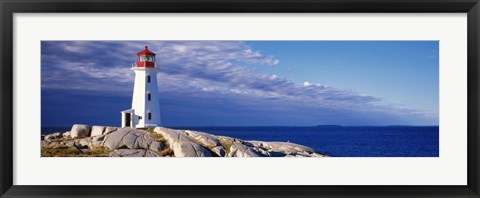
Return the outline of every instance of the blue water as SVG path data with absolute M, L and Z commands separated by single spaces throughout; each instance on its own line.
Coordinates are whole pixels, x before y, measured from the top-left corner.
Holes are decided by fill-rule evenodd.
M 439 126 L 426 126 L 422 127 L 414 126 L 381 126 L 377 127 L 365 126 L 360 127 L 346 126 L 315 126 L 313 127 L 171 127 L 169 128 L 196 130 L 218 135 L 228 136 L 246 140 L 277 141 L 287 141 L 307 146 L 330 156 L 341 157 L 439 157 Z M 58 131 L 62 132 L 70 130 L 70 127 L 42 127 L 42 134 L 46 134 Z

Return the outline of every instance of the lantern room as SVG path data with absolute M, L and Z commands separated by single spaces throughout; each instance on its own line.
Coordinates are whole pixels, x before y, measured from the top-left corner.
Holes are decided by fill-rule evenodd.
M 136 66 L 139 67 L 155 67 L 155 55 L 157 55 L 149 50 L 148 51 L 148 46 L 145 46 L 145 49 L 137 53 L 137 61 Z

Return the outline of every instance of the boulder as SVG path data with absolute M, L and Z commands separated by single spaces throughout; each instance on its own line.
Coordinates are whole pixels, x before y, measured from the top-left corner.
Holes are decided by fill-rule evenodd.
M 74 146 L 77 148 L 85 148 L 86 146 L 87 145 L 83 145 L 78 141 L 74 141 Z
M 122 142 L 120 143 L 120 147 L 122 147 L 124 146 L 131 149 L 147 149 L 150 147 L 147 145 L 151 144 L 151 143 L 154 139 L 151 135 L 146 133 L 146 132 L 138 130 L 133 130 L 124 137 Z
M 183 131 L 179 130 L 170 129 L 161 127 L 156 127 L 153 131 L 163 136 L 166 140 L 170 147 L 173 151 L 176 157 L 210 157 L 212 156 L 211 152 L 207 149 L 198 144 L 192 139 L 189 138 Z
M 63 135 L 61 133 L 57 132 L 55 133 L 53 133 L 45 136 L 44 139 L 44 140 L 49 141 L 56 141 L 61 140 L 62 137 L 63 139 Z
M 86 125 L 78 124 L 74 124 L 70 132 L 70 136 L 73 138 L 81 138 L 90 136 L 91 129 L 90 126 Z
M 90 137 L 91 135 L 91 137 L 96 136 L 103 135 L 103 133 L 106 128 L 105 126 L 92 126 Z
M 87 147 L 91 142 L 91 141 L 85 138 L 86 139 L 82 139 L 78 141 L 80 145 L 81 148 Z
M 71 135 L 70 131 L 68 131 L 62 134 L 64 138 L 70 137 Z
M 154 142 L 154 137 L 150 134 L 142 131 L 143 133 L 144 134 L 140 136 L 142 137 L 137 138 L 133 143 L 132 148 L 136 148 L 149 149 L 151 144 Z
M 103 142 L 104 147 L 110 150 L 114 150 L 123 146 L 123 138 L 134 129 L 132 128 L 123 128 L 121 129 L 114 132 L 116 133 L 111 133 L 105 136 L 105 138 Z
M 129 149 L 143 149 L 147 150 L 153 148 L 157 150 L 159 149 L 162 150 L 164 145 L 159 145 L 159 142 L 154 141 L 154 137 L 148 133 L 144 131 L 132 128 L 122 128 L 117 130 L 106 135 L 103 141 L 103 146 L 109 150 L 124 149 L 128 148 Z

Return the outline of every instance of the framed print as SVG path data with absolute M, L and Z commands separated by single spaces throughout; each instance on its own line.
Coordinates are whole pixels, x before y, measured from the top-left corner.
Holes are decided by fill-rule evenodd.
M 300 197 L 304 196 L 335 197 L 376 196 L 478 197 L 478 49 L 479 7 L 477 0 L 457 1 L 442 0 L 401 2 L 395 1 L 258 1 L 254 2 L 188 1 L 102 1 L 78 2 L 40 1 L 2 1 L 2 52 L 1 191 L 1 197 L 157 197 Z

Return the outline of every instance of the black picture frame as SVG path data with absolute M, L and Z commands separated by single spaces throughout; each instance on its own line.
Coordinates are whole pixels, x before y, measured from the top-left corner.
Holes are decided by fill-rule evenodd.
M 1 98 L 0 111 L 2 117 L 0 121 L 1 130 L 0 143 L 0 191 L 1 197 L 357 197 L 467 197 L 480 197 L 479 186 L 479 130 L 478 126 L 479 116 L 478 96 L 479 80 L 479 45 L 480 9 L 479 0 L 336 0 L 204 0 L 143 0 L 139 1 L 131 0 L 36 0 L 0 0 L 1 14 L 1 50 L 0 59 L 2 64 L 0 68 L 1 78 Z M 152 13 L 154 12 L 177 13 L 197 13 L 201 12 L 222 13 L 314 13 L 318 12 L 335 13 L 444 13 L 467 13 L 468 21 L 468 141 L 468 184 L 464 186 L 29 186 L 13 185 L 13 117 L 13 56 L 13 13 Z

